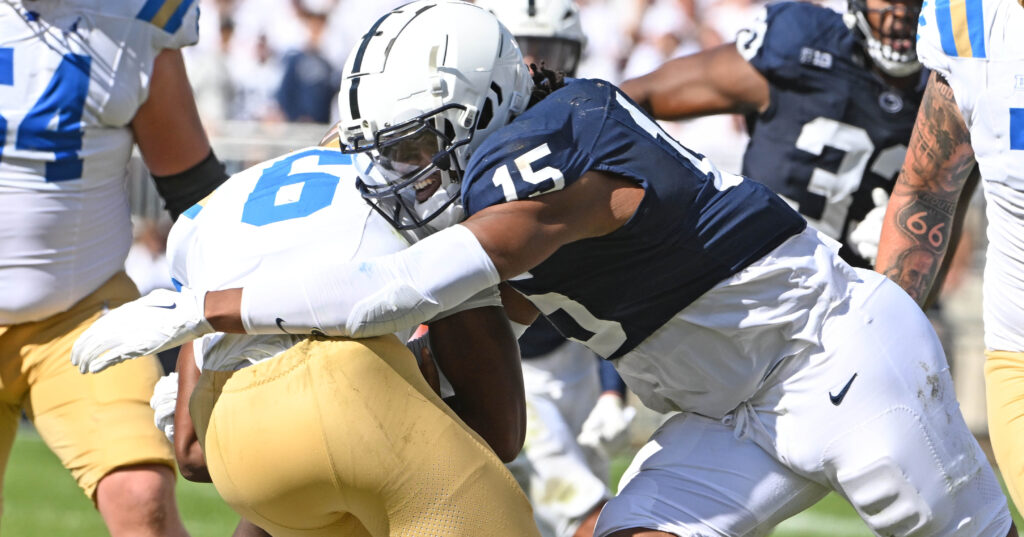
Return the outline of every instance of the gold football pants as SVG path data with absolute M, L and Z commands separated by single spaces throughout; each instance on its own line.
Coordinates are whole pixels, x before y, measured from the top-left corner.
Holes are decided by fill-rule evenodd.
M 1013 501 L 1019 510 L 1024 509 L 1024 353 L 1004 351 L 986 351 L 985 375 L 988 422 L 989 433 L 997 464 Z
M 175 468 L 172 447 L 153 423 L 153 411 L 149 405 L 155 383 L 163 372 L 155 356 L 147 356 L 119 364 L 96 374 L 83 375 L 70 362 L 70 349 L 81 333 L 97 319 L 105 308 L 112 308 L 138 297 L 138 292 L 129 278 L 122 272 L 114 276 L 97 290 L 77 303 L 67 311 L 41 321 L 0 327 L 0 478 L 8 460 L 22 409 L 27 414 L 46 443 L 70 472 L 87 496 L 93 498 L 98 481 L 115 469 L 131 465 L 155 463 Z
M 210 474 L 220 494 L 236 511 L 276 536 L 356 536 L 538 536 L 528 501 L 494 452 L 439 399 L 424 380 L 411 353 L 393 336 L 356 340 L 325 338 L 304 340 L 281 355 L 241 370 L 230 372 L 203 371 L 191 399 L 190 410 L 205 452 Z

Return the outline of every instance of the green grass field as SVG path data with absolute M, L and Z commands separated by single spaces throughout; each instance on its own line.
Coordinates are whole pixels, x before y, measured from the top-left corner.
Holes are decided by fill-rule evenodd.
M 98 514 L 32 428 L 23 428 L 20 432 L 8 464 L 4 492 L 3 518 L 0 522 L 0 535 L 7 537 L 100 537 L 108 534 Z M 239 517 L 220 500 L 212 485 L 196 484 L 180 479 L 177 494 L 181 515 L 193 537 L 213 537 L 230 535 Z M 811 509 L 783 523 L 773 535 L 777 537 L 811 537 L 828 533 L 830 537 L 870 537 L 871 533 L 862 524 L 851 507 L 833 493 Z M 629 461 L 621 458 L 613 466 L 613 472 L 617 477 L 625 468 Z M 1020 517 L 1014 513 L 1018 527 L 1022 527 Z

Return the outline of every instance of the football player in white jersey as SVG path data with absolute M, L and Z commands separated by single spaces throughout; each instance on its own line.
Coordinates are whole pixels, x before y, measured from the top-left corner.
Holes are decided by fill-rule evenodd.
M 529 496 L 541 532 L 547 537 L 590 537 L 601 507 L 610 495 L 607 485 L 609 460 L 628 445 L 633 409 L 624 406 L 624 384 L 610 363 L 599 359 L 581 344 L 564 338 L 547 320 L 539 319 L 519 339 L 527 404 L 527 439 L 519 456 L 508 466 Z M 587 39 L 583 33 L 578 8 L 572 0 L 476 0 L 476 4 L 490 10 L 512 33 L 523 52 L 524 60 L 574 77 Z
M 402 344 L 410 332 L 362 340 L 301 335 L 280 318 L 278 335 L 209 334 L 185 346 L 178 363 L 179 388 L 173 441 L 184 470 L 192 480 L 206 472 L 224 499 L 245 518 L 277 536 L 371 536 L 435 534 L 457 536 L 495 535 L 513 537 L 538 535 L 528 501 L 502 462 L 515 458 L 525 435 L 525 409 L 518 353 L 496 289 L 492 287 L 430 321 L 430 345 L 450 383 L 448 408 L 422 376 L 414 357 Z M 355 187 L 356 172 L 351 156 L 342 154 L 336 146 L 305 148 L 255 166 L 233 176 L 204 201 L 185 212 L 170 232 L 168 253 L 175 282 L 182 290 L 244 285 L 254 277 L 289 278 L 294 263 L 310 266 L 365 259 L 406 248 L 409 242 L 364 202 Z M 158 291 L 140 299 L 154 305 L 184 310 L 197 305 L 178 299 L 178 293 Z
M 118 308 L 116 322 L 99 322 L 76 342 L 72 362 L 90 371 L 213 331 L 279 334 L 279 317 L 293 330 L 363 337 L 411 326 L 503 280 L 525 295 L 533 311 L 509 311 L 522 322 L 541 311 L 558 329 L 613 362 L 632 392 L 654 411 L 678 410 L 637 454 L 614 497 L 602 509 L 595 536 L 766 535 L 777 523 L 812 505 L 833 489 L 846 497 L 875 534 L 913 537 L 959 535 L 1016 536 L 1004 495 L 959 411 L 940 344 L 923 313 L 899 287 L 874 271 L 852 268 L 838 257 L 838 244 L 815 230 L 763 184 L 718 170 L 708 159 L 677 143 L 614 86 L 601 80 L 561 80 L 547 72 L 530 74 L 510 33 L 485 9 L 457 0 L 423 0 L 398 8 L 377 21 L 348 59 L 340 100 L 344 151 L 371 158 L 376 173 L 361 173 L 357 186 L 378 212 L 398 227 L 442 229 L 399 252 L 360 262 L 294 269 L 287 279 L 253 277 L 245 287 L 180 295 L 189 308 L 165 309 L 143 300 Z
M 212 190 L 225 176 L 201 128 L 179 49 L 197 41 L 198 2 L 191 0 L 133 0 L 120 2 L 3 0 L 0 4 L 0 237 L 0 399 L 0 474 L 7 462 L 22 410 L 97 508 L 112 535 L 185 536 L 174 498 L 174 458 L 169 444 L 153 426 L 148 400 L 161 369 L 155 358 L 85 379 L 66 363 L 74 340 L 103 312 L 139 295 L 122 269 L 132 238 L 126 183 L 128 160 L 136 142 L 172 215 L 178 213 Z
M 1024 396 L 1024 259 L 1024 107 L 1024 41 L 1019 37 L 1024 25 L 1024 6 L 1015 0 L 956 0 L 926 2 L 919 25 L 918 56 L 932 71 L 914 130 L 908 153 L 885 216 L 876 269 L 903 286 L 919 303 L 924 303 L 933 289 L 944 257 L 949 253 L 949 232 L 962 218 L 964 206 L 957 206 L 958 196 L 972 174 L 980 172 L 986 203 L 988 245 L 983 280 L 983 313 L 986 353 L 985 369 L 989 433 L 997 461 L 1016 507 L 1024 509 Z

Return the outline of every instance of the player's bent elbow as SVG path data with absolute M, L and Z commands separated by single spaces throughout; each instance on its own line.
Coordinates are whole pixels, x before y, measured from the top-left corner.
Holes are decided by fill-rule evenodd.
M 483 415 L 468 416 L 460 414 L 463 419 L 486 443 L 495 454 L 504 462 L 512 462 L 521 451 L 525 438 L 525 410 L 520 414 L 524 419 L 519 420 L 514 424 L 509 421 L 507 414 L 500 417 Z
M 205 459 L 204 455 L 197 439 L 187 442 L 175 442 L 174 451 L 180 474 L 188 481 L 204 483 L 212 482 Z
M 492 446 L 496 454 L 503 463 L 510 463 L 515 459 L 521 450 L 523 443 L 522 441 L 517 442 L 510 440 L 501 446 Z
M 213 482 L 205 462 L 198 463 L 178 460 L 179 471 L 183 478 L 191 482 L 204 483 L 208 483 Z
M 525 419 L 525 407 L 519 415 L 523 418 L 518 421 L 518 427 L 509 426 L 507 432 L 498 439 L 490 444 L 501 461 L 506 463 L 512 462 L 518 455 L 522 449 L 525 441 L 526 428 Z

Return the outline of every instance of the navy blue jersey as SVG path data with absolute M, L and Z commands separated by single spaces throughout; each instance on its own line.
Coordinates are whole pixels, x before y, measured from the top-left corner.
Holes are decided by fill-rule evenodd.
M 764 20 L 737 36 L 740 51 L 770 84 L 770 106 L 763 114 L 747 117 L 751 139 L 744 158 L 743 171 L 794 203 L 811 224 L 844 244 L 842 257 L 855 266 L 870 267 L 868 262 L 856 255 L 845 243 L 848 232 L 873 206 L 871 191 L 878 186 L 889 192 L 902 164 L 923 91 L 926 73 L 916 88 L 904 91 L 890 86 L 867 66 L 868 61 L 853 32 L 845 26 L 841 13 L 805 2 L 785 2 L 767 6 Z
M 530 359 L 542 356 L 552 351 L 557 348 L 567 340 L 557 330 L 545 317 L 539 316 L 537 320 L 518 338 L 518 345 L 520 350 L 520 354 L 523 359 Z
M 610 173 L 638 183 L 646 193 L 633 218 L 613 233 L 564 245 L 524 276 L 509 281 L 544 313 L 563 335 L 584 343 L 602 357 L 615 358 L 629 351 L 711 287 L 750 264 L 805 227 L 805 221 L 764 185 L 716 170 L 710 162 L 676 142 L 611 84 L 596 80 L 576 80 L 540 101 L 511 123 L 490 136 L 474 153 L 463 180 L 462 199 L 469 216 L 495 204 L 519 200 L 566 188 L 590 169 Z

